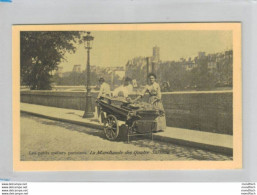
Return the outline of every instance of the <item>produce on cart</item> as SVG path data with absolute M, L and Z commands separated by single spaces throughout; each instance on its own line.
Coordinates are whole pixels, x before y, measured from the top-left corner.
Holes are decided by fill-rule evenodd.
M 161 111 L 154 108 L 153 105 L 145 102 L 136 102 L 132 103 L 128 98 L 126 99 L 122 97 L 102 97 L 96 100 L 97 105 L 99 106 L 101 119 L 104 123 L 104 132 L 107 139 L 111 140 L 115 140 L 119 138 L 127 137 L 128 143 L 131 136 L 146 135 L 150 135 L 153 140 L 153 133 L 156 129 L 156 119 L 160 114 Z

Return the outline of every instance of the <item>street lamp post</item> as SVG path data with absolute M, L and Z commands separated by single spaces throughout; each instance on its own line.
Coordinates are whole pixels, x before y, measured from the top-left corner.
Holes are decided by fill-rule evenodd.
M 85 45 L 85 49 L 87 49 L 87 65 L 86 70 L 87 68 L 86 76 L 87 74 L 86 87 L 86 100 L 85 111 L 83 117 L 84 118 L 92 118 L 94 116 L 93 111 L 92 98 L 90 84 L 90 49 L 92 49 L 90 42 L 94 40 L 94 37 L 90 35 L 90 31 L 89 33 L 88 31 L 86 36 L 83 36 L 84 43 Z

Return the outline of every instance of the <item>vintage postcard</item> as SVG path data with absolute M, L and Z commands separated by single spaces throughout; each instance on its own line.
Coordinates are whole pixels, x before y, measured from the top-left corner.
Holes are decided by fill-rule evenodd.
M 241 23 L 149 23 L 147 24 L 102 24 L 68 25 L 13 25 L 13 167 L 15 171 L 55 171 L 88 170 L 161 170 L 238 169 L 242 168 L 242 91 L 241 68 Z

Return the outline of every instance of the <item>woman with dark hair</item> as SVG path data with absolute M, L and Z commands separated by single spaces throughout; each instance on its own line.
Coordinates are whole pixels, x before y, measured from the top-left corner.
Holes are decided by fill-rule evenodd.
M 148 74 L 149 84 L 147 85 L 146 86 L 139 97 L 137 97 L 134 101 L 139 100 L 137 99 L 141 98 L 147 93 L 149 94 L 149 98 L 148 102 L 154 106 L 154 108 L 160 110 L 160 116 L 156 119 L 157 123 L 157 127 L 156 131 L 164 131 L 166 128 L 166 121 L 164 108 L 161 99 L 161 91 L 160 86 L 156 81 L 156 75 L 153 73 Z
M 106 96 L 110 96 L 111 92 L 110 89 L 110 85 L 106 83 L 104 78 L 100 78 L 99 81 L 100 86 L 100 90 L 98 96 L 98 98 Z

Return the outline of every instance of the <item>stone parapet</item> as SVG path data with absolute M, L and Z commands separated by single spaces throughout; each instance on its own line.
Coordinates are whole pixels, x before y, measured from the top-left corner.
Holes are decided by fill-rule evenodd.
M 197 91 L 195 92 L 164 92 L 162 95 L 162 99 L 166 114 L 167 124 L 169 126 L 196 130 L 217 133 L 232 135 L 233 133 L 233 118 L 232 114 L 233 112 L 232 108 L 233 96 L 232 91 Z M 85 106 L 85 92 L 47 91 L 21 91 L 21 102 L 26 103 L 72 109 L 80 110 L 84 110 Z M 93 100 L 93 104 L 98 93 L 96 92 L 92 92 Z M 145 102 L 148 98 L 144 98 Z

